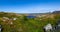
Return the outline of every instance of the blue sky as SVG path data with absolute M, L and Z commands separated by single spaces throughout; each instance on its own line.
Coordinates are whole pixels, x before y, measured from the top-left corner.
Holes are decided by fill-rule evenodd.
M 23 13 L 42 13 L 51 12 L 55 10 L 60 10 L 60 0 L 0 0 L 0 11 L 6 12 L 10 12 Z

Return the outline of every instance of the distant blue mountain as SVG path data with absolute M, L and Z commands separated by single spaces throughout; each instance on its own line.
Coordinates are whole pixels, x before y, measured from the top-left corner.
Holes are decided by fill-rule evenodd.
M 58 14 L 59 13 L 60 15 L 60 11 L 54 11 L 53 14 Z

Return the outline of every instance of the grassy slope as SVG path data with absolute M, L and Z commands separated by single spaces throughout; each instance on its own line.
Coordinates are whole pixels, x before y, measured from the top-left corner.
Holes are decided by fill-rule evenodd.
M 4 14 L 2 14 L 0 13 L 1 15 L 0 15 L 0 18 L 2 18 L 2 16 L 7 16 L 7 17 L 11 18 L 11 17 L 17 17 L 17 20 L 14 21 L 12 20 L 13 23 L 12 25 L 11 24 L 8 24 L 6 23 L 8 21 L 4 22 L 0 19 L 0 23 L 2 25 L 3 31 L 2 32 L 45 32 L 43 31 L 43 28 L 46 24 L 51 23 L 54 26 L 56 22 L 56 19 L 60 18 L 58 16 L 55 16 L 56 18 L 55 19 L 47 18 L 40 20 L 40 18 L 36 18 L 36 19 L 28 19 L 26 18 L 27 17 L 22 15 L 22 16 L 15 16 L 14 14 L 13 15 L 7 14 L 4 13 Z M 8 22 L 9 22 L 9 21 Z

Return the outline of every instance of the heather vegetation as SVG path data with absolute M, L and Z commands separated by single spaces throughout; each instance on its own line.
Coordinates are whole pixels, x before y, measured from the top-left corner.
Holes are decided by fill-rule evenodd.
M 2 27 L 2 32 L 44 32 L 43 28 L 46 24 L 51 23 L 53 27 L 54 26 L 55 26 L 58 19 L 60 19 L 60 14 L 53 14 L 51 15 L 51 14 L 47 16 L 43 17 L 39 17 L 31 18 L 27 18 L 27 16 L 23 15 L 21 15 L 19 16 L 14 13 L 7 13 L 1 12 L 0 15 L 0 25 L 2 25 L 1 29 Z M 3 17 L 8 17 L 9 19 L 10 20 L 3 19 Z M 18 18 L 15 20 L 13 20 L 13 18 Z M 53 18 L 51 16 L 54 15 Z M 7 21 L 2 21 L 5 20 Z M 11 23 L 12 21 L 12 25 Z M 49 17 L 48 18 L 48 16 L 49 16 Z M 12 19 L 12 20 L 11 21 L 11 19 Z M 41 19 L 41 20 L 40 21 L 40 19 Z

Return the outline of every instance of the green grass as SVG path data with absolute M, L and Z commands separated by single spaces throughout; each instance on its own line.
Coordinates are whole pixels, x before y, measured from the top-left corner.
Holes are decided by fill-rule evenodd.
M 12 19 L 13 24 L 12 25 L 8 24 L 7 23 L 2 21 L 3 20 L 0 20 L 0 24 L 1 24 L 3 29 L 2 32 L 44 32 L 43 29 L 43 28 L 46 24 L 51 23 L 54 27 L 56 23 L 56 19 L 47 18 L 44 20 L 45 19 L 40 20 L 39 18 L 33 19 L 29 19 L 25 17 L 27 16 L 21 16 L 23 17 L 19 16 L 18 17 L 16 15 L 15 17 L 17 17 L 17 19 L 18 20 L 13 21 Z M 10 17 L 9 15 L 10 19 L 11 17 L 14 17 L 14 16 L 12 16 Z M 2 18 L 2 17 L 1 16 L 1 18 Z M 8 22 L 9 22 L 9 21 L 8 20 Z

